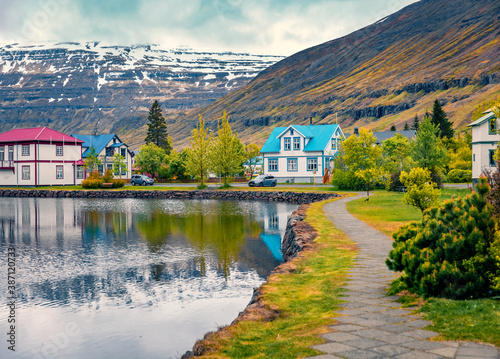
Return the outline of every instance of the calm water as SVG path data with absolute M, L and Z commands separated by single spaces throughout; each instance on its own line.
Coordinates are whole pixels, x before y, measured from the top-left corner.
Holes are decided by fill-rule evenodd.
M 280 242 L 288 217 L 298 206 L 287 204 L 248 202 L 157 200 L 126 199 L 122 200 L 1 198 L 0 207 L 0 358 L 178 358 L 208 331 L 230 323 L 250 300 L 254 288 L 259 286 L 274 267 L 281 263 Z M 7 349 L 8 318 L 10 310 L 7 305 L 7 252 L 14 246 L 16 253 L 16 355 Z

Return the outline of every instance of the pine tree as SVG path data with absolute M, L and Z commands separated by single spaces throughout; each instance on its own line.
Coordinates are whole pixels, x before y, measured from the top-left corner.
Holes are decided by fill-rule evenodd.
M 152 143 L 165 150 L 166 154 L 170 154 L 172 147 L 168 140 L 168 135 L 166 123 L 164 116 L 163 118 L 161 107 L 156 99 L 150 109 L 148 117 L 148 131 L 145 140 L 146 144 Z
M 414 118 L 414 119 L 411 129 L 417 131 L 419 128 L 419 119 L 417 113 Z
M 433 105 L 432 113 L 431 118 L 433 123 L 437 126 L 440 131 L 439 137 L 443 139 L 445 137 L 449 139 L 454 137 L 454 131 L 452 125 L 452 124 L 449 120 L 439 101 L 436 99 Z
M 396 128 L 394 124 L 392 125 L 391 126 L 390 131 L 396 131 Z

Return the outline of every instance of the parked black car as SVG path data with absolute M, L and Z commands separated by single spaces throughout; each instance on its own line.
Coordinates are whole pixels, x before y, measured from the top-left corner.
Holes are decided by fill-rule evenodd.
M 143 175 L 132 175 L 130 182 L 133 185 L 151 185 L 151 187 L 154 183 L 154 180 L 151 178 L 147 176 Z
M 275 187 L 277 184 L 277 179 L 272 176 L 268 175 L 260 175 L 255 178 L 249 181 L 248 184 L 250 187 L 259 186 L 259 187 L 268 186 Z

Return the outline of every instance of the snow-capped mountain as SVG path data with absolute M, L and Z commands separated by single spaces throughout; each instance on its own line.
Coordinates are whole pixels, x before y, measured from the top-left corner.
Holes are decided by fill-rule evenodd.
M 55 129 L 88 132 L 97 126 L 100 132 L 111 132 L 129 131 L 144 124 L 145 115 L 154 99 L 158 99 L 166 112 L 197 107 L 208 104 L 235 89 L 242 87 L 260 72 L 283 58 L 278 56 L 267 56 L 228 52 L 199 52 L 186 48 L 167 49 L 157 45 L 115 46 L 98 42 L 76 43 L 78 42 L 55 43 L 10 44 L 0 47 L 0 131 L 9 130 L 14 124 L 18 127 L 51 125 Z

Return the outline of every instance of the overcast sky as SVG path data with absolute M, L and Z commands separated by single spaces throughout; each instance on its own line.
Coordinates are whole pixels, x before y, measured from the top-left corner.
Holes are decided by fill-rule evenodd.
M 168 47 L 186 46 L 201 50 L 221 50 L 240 51 L 263 54 L 289 55 L 311 46 L 340 37 L 372 23 L 416 1 L 412 0 L 135 0 L 0 0 L 0 43 L 44 41 L 101 41 L 118 45 L 153 43 Z

